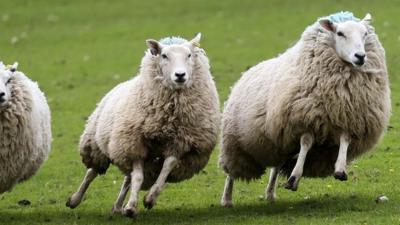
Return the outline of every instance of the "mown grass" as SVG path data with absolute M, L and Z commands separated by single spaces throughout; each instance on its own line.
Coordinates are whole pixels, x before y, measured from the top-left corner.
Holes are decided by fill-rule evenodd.
M 0 0 L 0 47 L 0 59 L 8 63 L 19 60 L 21 70 L 38 82 L 47 95 L 52 111 L 53 133 L 54 138 L 52 152 L 48 160 L 35 177 L 15 187 L 12 192 L 0 195 L 0 224 L 228 224 L 400 224 L 400 199 L 399 195 L 400 147 L 399 137 L 400 123 L 399 109 L 400 105 L 399 61 L 400 33 L 399 18 L 400 4 L 391 0 L 361 1 L 262 1 L 214 1 L 210 0 L 198 1 L 124 1 L 86 0 L 76 1 L 62 0 L 54 1 Z M 65 200 L 78 186 L 85 170 L 77 151 L 77 143 L 87 117 L 104 94 L 119 82 L 129 79 L 136 73 L 145 48 L 144 40 L 148 38 L 158 39 L 170 35 L 179 35 L 189 38 L 199 31 L 203 33 L 202 47 L 207 50 L 222 102 L 227 98 L 230 86 L 239 78 L 242 71 L 260 61 L 277 55 L 298 39 L 304 28 L 319 17 L 341 10 L 350 10 L 361 18 L 367 11 L 372 13 L 376 30 L 387 52 L 387 59 L 391 80 L 393 111 L 390 130 L 374 152 L 363 157 L 352 166 L 350 180 L 346 182 L 339 182 L 332 179 L 303 179 L 298 192 L 290 192 L 282 188 L 278 189 L 279 200 L 273 205 L 261 200 L 268 177 L 249 183 L 237 182 L 234 192 L 235 208 L 225 210 L 218 205 L 225 175 L 217 166 L 217 147 L 208 165 L 201 174 L 186 182 L 169 185 L 160 197 L 157 206 L 149 211 L 140 206 L 141 213 L 135 222 L 121 216 L 110 216 L 111 206 L 117 195 L 122 177 L 115 167 L 111 168 L 106 175 L 97 179 L 90 188 L 83 203 L 74 210 L 65 207 Z M 379 205 L 373 200 L 380 195 L 386 195 L 390 200 Z M 33 203 L 28 206 L 21 206 L 16 203 L 22 199 L 27 199 Z

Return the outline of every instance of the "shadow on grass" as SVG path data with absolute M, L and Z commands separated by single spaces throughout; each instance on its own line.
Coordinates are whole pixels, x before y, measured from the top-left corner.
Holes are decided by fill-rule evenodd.
M 252 204 L 237 204 L 232 208 L 223 208 L 218 205 L 200 208 L 192 207 L 172 208 L 157 208 L 150 210 L 145 210 L 141 208 L 140 214 L 135 222 L 142 224 L 174 224 L 181 223 L 185 224 L 206 223 L 234 223 L 249 219 L 255 219 L 267 217 L 282 218 L 294 218 L 298 217 L 307 218 L 320 218 L 333 217 L 345 213 L 359 212 L 366 213 L 372 213 L 376 207 L 370 196 L 359 196 L 353 197 L 337 196 L 335 197 L 326 197 L 297 201 L 285 201 L 279 200 L 275 203 L 268 203 L 264 201 L 257 201 Z M 22 213 L 17 210 L 12 210 L 0 211 L 0 220 L 6 224 L 17 224 L 21 223 L 38 224 L 132 224 L 132 220 L 119 215 L 111 216 L 111 213 L 101 214 L 105 211 L 93 209 L 89 210 L 83 207 L 72 210 L 61 206 L 57 209 L 53 208 L 46 210 L 46 208 L 36 208 L 31 211 Z
M 230 224 L 231 223 L 243 221 L 250 218 L 265 217 L 265 219 L 269 217 L 276 217 L 287 218 L 291 217 L 316 218 L 334 217 L 343 213 L 361 212 L 366 213 L 374 211 L 375 205 L 370 196 L 359 196 L 355 197 L 324 197 L 316 199 L 303 200 L 299 201 L 278 201 L 275 203 L 269 203 L 265 201 L 259 201 L 249 204 L 237 204 L 232 208 L 223 208 L 218 205 L 213 207 L 193 209 L 194 208 L 188 208 L 177 210 L 173 210 L 176 212 L 171 212 L 171 210 L 159 210 L 152 212 L 149 211 L 142 214 L 141 221 L 151 223 L 156 218 L 166 224 L 174 224 L 180 222 L 199 221 L 208 222 L 206 221 L 217 223 L 217 222 Z

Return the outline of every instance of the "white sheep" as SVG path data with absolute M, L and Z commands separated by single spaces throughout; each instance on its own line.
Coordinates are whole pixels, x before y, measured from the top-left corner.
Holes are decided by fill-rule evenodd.
M 275 198 L 275 187 L 279 171 L 290 176 L 286 188 L 295 191 L 302 176 L 313 177 L 323 177 L 333 174 L 336 179 L 347 180 L 346 165 L 375 146 L 387 127 L 391 109 L 389 84 L 384 51 L 372 26 L 369 25 L 371 18 L 369 14 L 361 21 L 348 12 L 342 12 L 319 20 L 305 30 L 300 39 L 294 46 L 278 57 L 262 62 L 244 73 L 240 80 L 236 83 L 226 104 L 222 118 L 222 147 L 219 160 L 221 166 L 228 175 L 221 201 L 222 206 L 232 206 L 232 192 L 234 179 L 250 180 L 260 178 L 267 167 L 272 167 L 269 183 L 266 189 L 266 198 L 272 202 Z
M 50 151 L 51 137 L 50 111 L 44 95 L 40 90 L 37 84 L 32 81 L 21 72 L 16 71 L 18 63 L 7 67 L 0 61 L 0 193 L 11 190 L 15 184 L 19 183 L 26 180 L 35 174 L 42 164 L 47 158 Z
M 138 192 L 142 189 L 151 189 L 144 200 L 145 208 L 152 208 L 163 188 L 166 182 L 178 182 L 190 178 L 204 168 L 216 143 L 219 127 L 219 101 L 215 85 L 210 73 L 210 68 L 208 60 L 203 49 L 199 48 L 200 33 L 193 40 L 187 41 L 181 38 L 165 38 L 159 42 L 154 40 L 146 40 L 149 48 L 142 60 L 140 72 L 136 77 L 117 86 L 104 97 L 90 117 L 80 141 L 80 152 L 83 162 L 89 169 L 79 189 L 67 202 L 67 206 L 74 208 L 80 203 L 84 194 L 90 183 L 97 175 L 105 173 L 110 162 L 117 166 L 126 176 L 118 198 L 113 207 L 113 213 L 122 212 L 125 216 L 133 217 L 137 215 Z M 131 193 L 129 200 L 123 210 L 122 206 L 130 185 Z

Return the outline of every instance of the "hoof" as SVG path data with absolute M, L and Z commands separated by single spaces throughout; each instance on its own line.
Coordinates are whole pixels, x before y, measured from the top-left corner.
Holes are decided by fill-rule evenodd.
M 66 206 L 72 209 L 76 208 L 79 203 L 80 202 L 75 202 L 71 199 L 73 198 L 71 197 L 67 200 L 66 205 Z
M 122 214 L 127 217 L 135 219 L 136 217 L 137 219 L 138 211 L 136 208 L 126 208 L 124 209 Z
M 123 212 L 123 211 L 122 207 L 116 207 L 114 204 L 111 211 L 112 211 L 112 214 L 122 214 Z
M 233 206 L 233 205 L 232 201 L 222 201 L 221 204 L 222 207 L 227 208 L 232 208 Z
M 348 178 L 346 172 L 342 171 L 343 172 L 338 171 L 334 173 L 334 178 L 339 180 L 342 181 L 346 181 Z
M 266 198 L 265 198 L 268 202 L 273 203 L 275 202 L 276 198 L 276 196 L 274 195 L 269 195 L 267 194 Z
M 288 180 L 285 186 L 285 189 L 288 189 L 293 191 L 297 191 L 297 185 L 298 187 L 297 178 L 295 176 L 291 176 Z
M 155 204 L 155 201 L 152 199 L 147 197 L 145 198 L 143 204 L 144 202 L 144 207 L 149 210 L 153 208 Z

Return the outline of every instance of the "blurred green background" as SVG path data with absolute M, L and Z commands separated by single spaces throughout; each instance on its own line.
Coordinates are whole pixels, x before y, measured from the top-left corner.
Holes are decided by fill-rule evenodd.
M 230 224 L 400 224 L 399 172 L 400 168 L 399 114 L 400 100 L 399 66 L 400 42 L 400 2 L 391 0 L 361 1 L 290 1 L 286 0 L 182 1 L 161 1 L 47 0 L 0 0 L 0 59 L 6 63 L 20 62 L 19 69 L 38 82 L 46 94 L 52 110 L 53 134 L 54 138 L 51 155 L 36 176 L 26 182 L 16 186 L 12 192 L 0 195 L 0 224 Z M 250 183 L 238 182 L 234 191 L 234 209 L 224 209 L 219 206 L 225 175 L 217 166 L 218 146 L 208 165 L 201 174 L 183 183 L 168 185 L 154 209 L 147 211 L 140 204 L 140 214 L 136 222 L 121 216 L 110 216 L 112 204 L 117 196 L 123 175 L 114 167 L 93 183 L 81 205 L 73 210 L 65 207 L 65 200 L 79 186 L 85 170 L 77 150 L 78 141 L 87 117 L 104 94 L 117 84 L 128 79 L 136 74 L 146 47 L 145 40 L 149 38 L 159 39 L 166 36 L 177 35 L 190 39 L 199 31 L 203 34 L 202 47 L 207 51 L 220 96 L 221 102 L 225 101 L 233 84 L 247 68 L 261 61 L 278 55 L 298 40 L 303 30 L 318 18 L 342 10 L 353 11 L 357 17 L 362 17 L 369 11 L 373 17 L 373 23 L 386 51 L 392 91 L 393 113 L 390 130 L 375 151 L 363 157 L 350 167 L 350 179 L 346 182 L 339 182 L 332 179 L 304 179 L 297 192 L 290 192 L 280 187 L 278 191 L 278 201 L 271 205 L 262 199 L 268 176 Z M 374 201 L 380 194 L 389 197 L 389 202 L 378 204 Z M 16 203 L 22 199 L 27 199 L 33 203 L 28 206 L 21 206 Z M 283 177 L 279 183 L 286 182 Z

